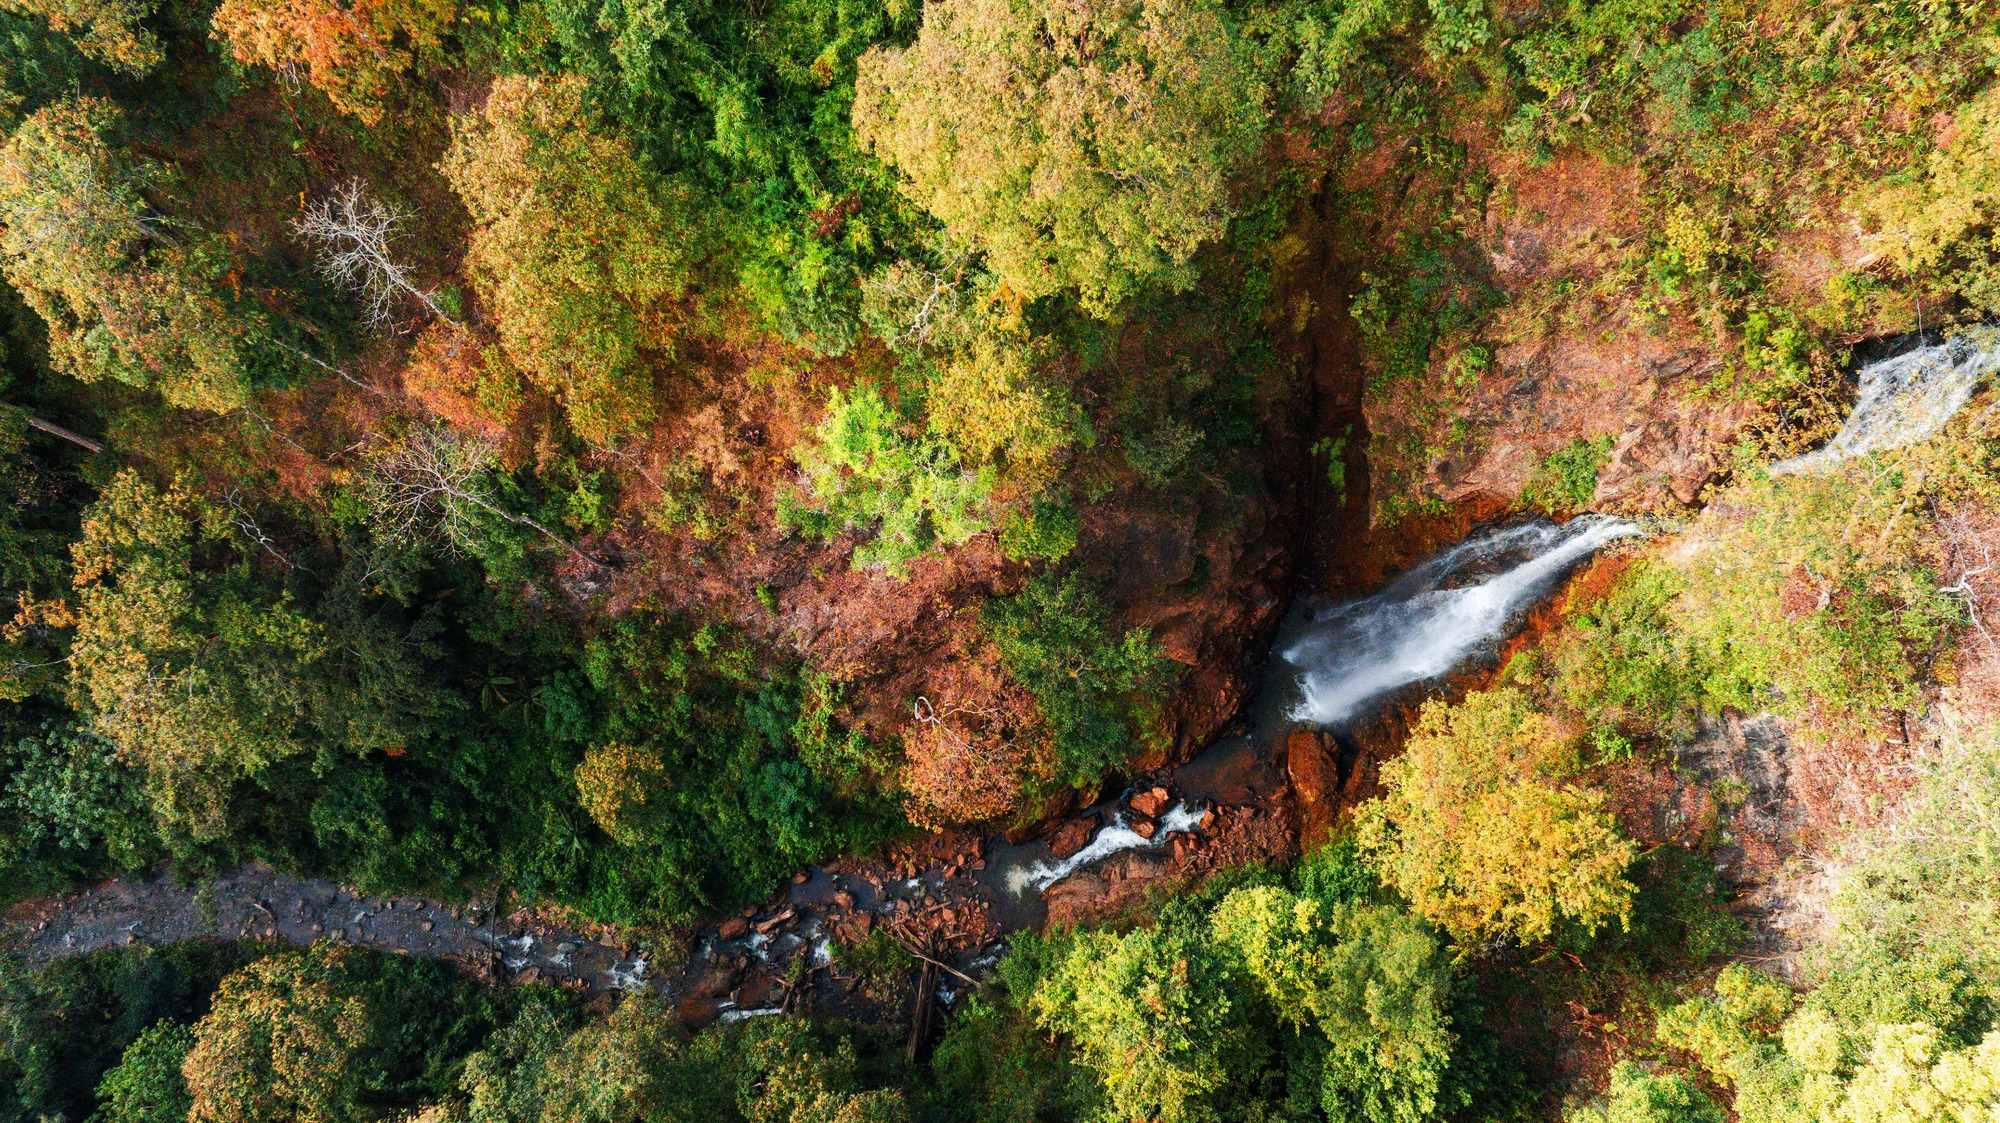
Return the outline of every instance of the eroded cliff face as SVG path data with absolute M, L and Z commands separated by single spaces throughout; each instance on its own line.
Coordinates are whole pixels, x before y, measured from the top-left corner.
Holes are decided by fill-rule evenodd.
M 1634 253 L 1661 223 L 1643 221 L 1641 184 L 1634 170 L 1575 154 L 1536 168 L 1504 154 L 1489 154 L 1482 171 L 1494 184 L 1462 253 L 1465 270 L 1486 287 L 1492 310 L 1465 334 L 1466 346 L 1439 349 L 1421 378 L 1371 379 L 1365 401 L 1375 491 L 1372 517 L 1377 529 L 1410 516 L 1454 522 L 1453 512 L 1472 510 L 1488 515 L 1519 501 L 1540 463 L 1576 441 L 1603 442 L 1595 489 L 1581 510 L 1671 512 L 1697 508 L 1705 488 L 1728 475 L 1731 449 L 1747 434 L 1782 424 L 1804 441 L 1828 420 L 1797 408 L 1778 419 L 1761 395 L 1748 391 L 1742 332 L 1699 321 L 1650 297 Z M 1764 255 L 1772 293 L 1809 301 L 1835 276 L 1870 262 L 1857 235 L 1819 225 L 1787 232 Z

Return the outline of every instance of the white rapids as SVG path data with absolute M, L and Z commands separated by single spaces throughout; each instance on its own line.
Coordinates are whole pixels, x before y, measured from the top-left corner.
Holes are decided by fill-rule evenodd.
M 1539 522 L 1487 531 L 1429 559 L 1377 594 L 1317 612 L 1301 634 L 1280 652 L 1284 660 L 1300 670 L 1299 697 L 1287 715 L 1293 720 L 1329 726 L 1352 717 L 1368 702 L 1403 687 L 1440 678 L 1469 657 L 1498 643 L 1520 612 L 1547 593 L 1570 568 L 1610 541 L 1642 533 L 1632 522 L 1588 514 L 1561 525 Z
M 1180 802 L 1161 816 L 1151 840 L 1143 837 L 1131 828 L 1122 811 L 1085 846 L 1069 857 L 1058 861 L 1038 861 L 1032 865 L 1007 871 L 1006 882 L 1009 891 L 1018 895 L 1029 889 L 1040 892 L 1078 870 L 1124 850 L 1157 848 L 1166 844 L 1170 835 L 1191 832 L 1202 819 L 1205 809 Z
M 1992 329 L 1974 329 L 1937 344 L 1925 345 L 1862 368 L 1856 404 L 1840 431 L 1822 449 L 1775 464 L 1769 469 L 1774 475 L 1812 472 L 1860 455 L 1912 445 L 1937 433 L 1969 401 L 1982 379 L 2000 367 L 2000 341 Z

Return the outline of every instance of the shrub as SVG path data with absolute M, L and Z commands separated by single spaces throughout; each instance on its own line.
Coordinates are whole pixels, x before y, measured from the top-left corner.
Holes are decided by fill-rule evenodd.
M 185 1123 L 193 1103 L 181 1068 L 196 1039 L 188 1026 L 162 1021 L 140 1034 L 126 1050 L 118 1066 L 107 1073 L 97 1089 L 97 1096 L 104 1106 L 95 1118 L 105 1123 Z
M 1951 142 L 1934 150 L 1918 175 L 1885 183 L 1863 199 L 1862 212 L 1877 227 L 1876 241 L 1905 276 L 1949 283 L 1976 306 L 1992 314 L 2000 309 L 2000 233 L 2000 134 L 2000 92 L 1988 91 L 1967 104 L 1954 116 Z
M 1019 493 L 1033 494 L 1054 478 L 1058 458 L 1074 444 L 1088 442 L 1091 433 L 1070 391 L 1060 383 L 1034 368 L 1038 349 L 1022 341 L 985 334 L 976 339 L 965 351 L 946 360 L 927 389 L 927 430 L 976 465 L 990 464 L 1001 470 Z
M 985 506 L 995 480 L 991 469 L 966 470 L 955 447 L 935 438 L 906 436 L 901 419 L 877 390 L 865 386 L 844 394 L 835 389 L 830 396 L 826 415 L 816 432 L 817 443 L 798 451 L 818 507 L 781 499 L 779 522 L 829 539 L 849 526 L 872 530 L 872 538 L 856 547 L 852 560 L 856 568 L 880 565 L 895 577 L 906 574 L 908 562 L 941 547 L 954 546 L 991 527 Z
M 1645 1072 L 1624 1061 L 1612 1069 L 1606 1093 L 1598 1103 L 1565 1114 L 1565 1123 L 1725 1123 L 1726 1115 L 1699 1087 L 1678 1074 L 1653 1074 Z
M 1552 453 L 1537 464 L 1522 492 L 1521 502 L 1555 517 L 1570 514 L 1587 507 L 1596 489 L 1599 473 L 1609 454 L 1613 442 L 1609 435 L 1589 439 L 1577 438 L 1564 448 Z
M 1011 560 L 1022 561 L 1037 559 L 1053 562 L 1066 557 L 1076 546 L 1080 522 L 1074 508 L 1060 502 L 1038 499 L 1025 509 L 1018 508 L 1009 513 L 1000 530 L 1000 544 L 1004 554 Z

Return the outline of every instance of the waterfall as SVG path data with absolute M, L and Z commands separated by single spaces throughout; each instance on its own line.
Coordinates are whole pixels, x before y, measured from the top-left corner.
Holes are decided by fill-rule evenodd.
M 1559 526 L 1540 521 L 1483 532 L 1426 561 L 1377 594 L 1315 613 L 1280 655 L 1300 671 L 1299 696 L 1289 713 L 1291 720 L 1326 725 L 1349 719 L 1366 703 L 1405 686 L 1440 678 L 1467 658 L 1495 646 L 1523 610 L 1548 592 L 1572 567 L 1612 540 L 1641 533 L 1635 525 L 1620 519 L 1590 515 Z
M 1970 399 L 1983 377 L 2000 366 L 2000 341 L 1990 329 L 1974 329 L 1938 344 L 1926 345 L 1864 367 L 1860 372 L 1857 402 L 1841 430 L 1820 450 L 1772 465 L 1773 475 L 1815 471 L 1853 457 L 1898 448 L 1924 440 L 1940 430 Z

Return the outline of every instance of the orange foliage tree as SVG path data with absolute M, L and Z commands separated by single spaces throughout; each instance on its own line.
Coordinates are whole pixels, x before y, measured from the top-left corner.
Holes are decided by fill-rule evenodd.
M 335 108 L 371 125 L 379 120 L 394 78 L 409 69 L 417 53 L 435 49 L 454 16 L 454 0 L 356 0 L 349 6 L 334 0 L 223 0 L 211 20 L 213 34 L 229 44 L 233 57 L 242 64 L 267 66 L 290 78 L 303 71 L 310 84 L 324 93 Z

